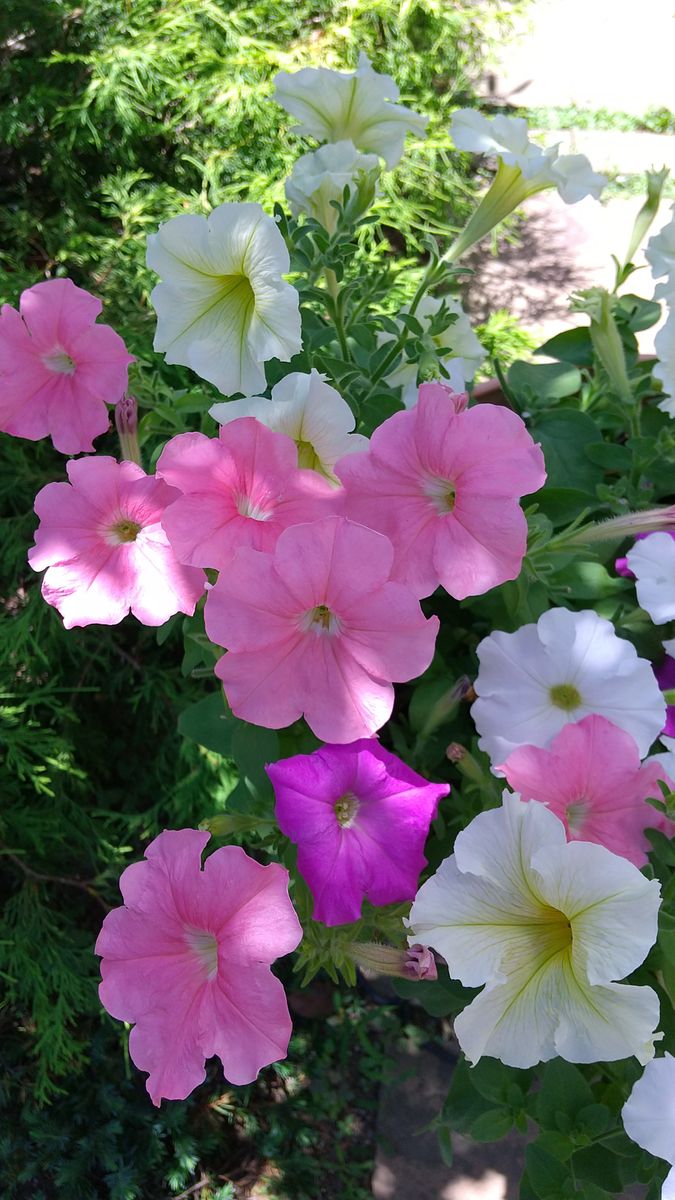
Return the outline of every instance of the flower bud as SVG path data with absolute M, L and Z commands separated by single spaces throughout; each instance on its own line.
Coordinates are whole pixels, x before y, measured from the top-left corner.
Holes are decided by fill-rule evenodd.
M 115 406 L 115 424 L 119 438 L 122 461 L 129 461 L 141 465 L 141 457 L 137 434 L 138 424 L 138 407 L 136 399 L 132 396 L 126 394 Z
M 378 974 L 401 978 L 420 980 L 432 980 L 437 978 L 437 970 L 433 952 L 428 948 L 419 944 L 401 949 L 381 944 L 380 943 L 351 943 L 349 951 L 351 957 L 361 968 Z

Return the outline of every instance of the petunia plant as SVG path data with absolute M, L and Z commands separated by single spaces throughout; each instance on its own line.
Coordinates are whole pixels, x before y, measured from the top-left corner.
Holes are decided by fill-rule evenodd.
M 66 279 L 45 279 L 0 312 L 0 426 L 10 437 L 44 438 L 73 459 L 34 499 L 39 521 L 29 559 L 54 618 L 70 628 L 136 619 L 183 649 L 182 670 L 203 686 L 203 696 L 180 716 L 178 732 L 235 767 L 237 781 L 215 810 L 205 799 L 200 828 L 167 829 L 147 845 L 120 845 L 122 903 L 107 914 L 97 941 L 103 1008 L 130 1026 L 129 1053 L 155 1105 L 187 1097 L 204 1079 L 205 1061 L 216 1055 L 230 1084 L 246 1084 L 286 1053 L 291 1027 L 282 978 L 308 983 L 318 972 L 355 987 L 364 971 L 390 974 L 399 993 L 452 1020 L 461 1052 L 437 1126 L 446 1156 L 455 1132 L 486 1141 L 529 1128 L 521 1198 L 603 1200 L 640 1181 L 654 1200 L 675 1156 L 672 1053 L 675 1049 L 675 725 L 675 442 L 670 317 L 657 339 L 658 360 L 639 357 L 636 338 L 675 297 L 672 221 L 647 247 L 659 294 L 648 302 L 623 291 L 665 178 L 654 174 L 614 291 L 595 289 L 573 298 L 581 323 L 545 343 L 533 361 L 491 365 L 462 305 L 463 254 L 537 190 L 556 188 L 565 204 L 600 195 L 604 182 L 584 157 L 538 146 L 521 120 L 459 110 L 448 134 L 448 153 L 482 153 L 496 175 L 464 229 L 426 240 L 424 261 L 412 265 L 406 291 L 383 246 L 381 177 L 425 131 L 425 117 L 398 103 L 398 88 L 362 55 L 353 73 L 312 67 L 276 76 L 277 100 L 305 142 L 285 188 L 289 209 L 244 201 L 174 216 L 147 239 L 156 325 L 154 369 L 171 381 L 170 400 L 136 405 L 133 359 L 114 330 L 97 322 L 101 302 Z M 474 381 L 480 369 L 497 377 L 487 389 Z

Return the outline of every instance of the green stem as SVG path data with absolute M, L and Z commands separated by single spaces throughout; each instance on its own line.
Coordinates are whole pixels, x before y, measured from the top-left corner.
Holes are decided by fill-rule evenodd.
M 349 349 L 343 317 L 340 290 L 335 273 L 332 269 L 326 267 L 324 272 L 327 290 L 332 302 L 327 308 L 336 330 L 337 335 L 343 357 L 348 362 L 352 362 L 352 356 Z
M 385 376 L 392 364 L 396 361 L 408 338 L 410 332 L 407 326 L 404 326 L 399 335 L 392 343 L 391 349 L 371 378 L 371 382 L 373 386 Z M 427 267 L 409 307 L 409 315 L 413 315 L 425 294 L 435 282 L 438 264 L 434 264 Z

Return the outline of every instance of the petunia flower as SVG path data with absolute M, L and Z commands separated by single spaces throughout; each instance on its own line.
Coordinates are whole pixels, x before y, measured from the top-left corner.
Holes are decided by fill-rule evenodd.
M 266 766 L 276 797 L 275 815 L 281 831 L 298 846 L 298 868 L 314 898 L 313 918 L 331 926 L 359 920 L 364 898 L 376 906 L 413 899 L 425 861 L 424 845 L 441 798 L 449 793 L 450 785 L 429 783 L 370 737 L 345 745 L 326 745 L 308 755 L 299 755 Z
M 304 68 L 294 73 L 279 72 L 274 78 L 276 101 L 300 122 L 293 128 L 296 133 L 313 137 L 318 141 L 334 143 L 349 139 L 359 151 L 380 155 L 391 169 L 402 157 L 406 133 L 413 132 L 419 137 L 423 136 L 428 119 L 397 103 L 400 92 L 392 77 L 374 71 L 366 54 L 361 51 L 356 71 L 344 72 L 323 68 Z
M 460 301 L 452 297 L 435 298 L 427 295 L 422 298 L 414 314 L 422 328 L 422 338 L 448 376 L 448 381 L 456 391 L 463 391 L 485 358 L 486 352 L 473 330 Z M 390 387 L 402 387 L 402 401 L 406 408 L 412 408 L 418 401 L 418 363 L 405 361 L 386 377 Z M 448 324 L 440 333 L 430 334 L 429 330 L 433 320 L 443 310 L 448 314 Z M 378 335 L 378 343 L 383 345 L 394 339 L 394 334 L 382 333 Z M 410 305 L 403 305 L 401 313 L 408 313 Z M 396 320 L 401 329 L 403 323 Z
M 338 481 L 333 470 L 336 461 L 345 455 L 367 450 L 369 443 L 368 438 L 354 432 L 355 418 L 348 404 L 317 370 L 312 369 L 310 373 L 294 372 L 288 374 L 272 388 L 271 401 L 260 396 L 214 404 L 209 411 L 211 416 L 222 425 L 244 416 L 252 416 L 273 430 L 285 434 L 296 442 L 299 467 L 316 470 L 336 485 Z
M 666 748 L 666 751 L 653 754 L 645 761 L 651 764 L 657 764 L 663 771 L 672 789 L 675 790 L 675 738 L 661 734 L 659 739 Z
M 459 413 L 438 390 L 423 390 L 414 410 L 396 413 L 374 431 L 367 454 L 341 460 L 335 469 L 346 490 L 346 515 L 387 535 L 395 547 L 394 575 L 419 597 L 429 596 L 440 583 L 457 600 L 482 593 L 519 574 L 526 547 L 527 524 L 517 498 L 540 489 L 546 478 L 541 448 L 533 442 L 521 418 L 505 408 L 485 404 Z
M 423 940 L 446 958 L 451 974 L 468 987 L 486 987 L 455 1020 L 454 1027 L 462 1050 L 473 1064 L 486 1054 L 519 1069 L 559 1056 L 573 1062 L 612 1061 L 634 1055 L 643 1063 L 652 1058 L 654 1034 L 659 1018 L 659 1000 L 652 988 L 617 984 L 641 964 L 656 938 L 660 893 L 658 881 L 648 881 L 632 863 L 591 842 L 566 842 L 564 826 L 542 803 L 525 802 L 505 791 L 502 807 L 481 813 L 457 837 L 453 853 L 421 887 L 409 913 L 410 941 Z
M 625 578 L 634 579 L 635 576 L 628 564 L 627 554 L 616 559 L 614 564 L 616 572 Z M 644 532 L 639 532 L 634 535 L 635 539 L 634 548 L 636 543 L 650 536 L 655 531 L 652 530 Z M 675 540 L 675 530 L 665 530 L 668 536 Z
M 636 592 L 640 607 L 647 612 L 655 624 L 662 625 L 675 618 L 675 539 L 667 533 L 655 532 L 638 541 L 626 555 L 627 566 L 636 579 Z
M 288 872 L 276 863 L 261 866 L 236 845 L 217 849 L 201 867 L 201 856 L 211 834 L 196 829 L 165 830 L 146 847 L 145 859 L 126 868 L 119 881 L 125 905 L 107 914 L 94 949 L 102 957 L 99 995 L 104 1008 L 115 1018 L 135 1025 L 129 1036 L 129 1055 L 136 1066 L 149 1074 L 146 1085 L 154 1105 L 165 1099 L 185 1099 L 205 1078 L 205 1060 L 216 1054 L 221 1061 L 226 1078 L 237 1085 L 253 1082 L 262 1067 L 285 1057 L 292 1028 L 282 983 L 269 971 L 273 961 L 295 949 L 303 934 L 288 895 Z
M 503 763 L 519 745 L 548 746 L 564 726 L 594 713 L 603 716 L 633 737 L 643 758 L 663 727 L 666 705 L 649 662 L 638 657 L 634 645 L 616 635 L 613 625 L 590 609 L 575 613 L 561 607 L 546 611 L 535 624 L 524 625 L 513 633 L 495 631 L 482 640 L 476 649 L 481 668 L 473 685 L 478 696 L 470 711 L 480 736 L 479 743 L 496 767 Z
M 233 712 L 243 720 L 270 728 L 284 727 L 303 715 L 319 739 L 341 744 L 372 735 L 391 715 L 394 697 L 392 681 L 405 682 L 421 674 L 432 661 L 439 618 L 426 619 L 411 591 L 397 582 L 389 582 L 394 550 L 386 537 L 341 517 L 330 517 L 284 530 L 272 555 L 241 548 L 208 595 L 205 610 L 206 632 L 213 642 L 230 650 L 215 666 Z
M 651 1154 L 668 1162 L 672 1168 L 664 1182 L 661 1193 L 661 1200 L 675 1200 L 675 1058 L 667 1052 L 661 1057 L 652 1059 L 645 1067 L 643 1074 L 634 1085 L 629 1097 L 622 1109 L 621 1115 L 625 1131 L 630 1139 Z
M 641 763 L 636 743 L 630 735 L 601 716 L 591 715 L 574 724 L 565 725 L 547 749 L 523 745 L 510 754 L 501 769 L 509 785 L 522 799 L 543 802 L 563 823 L 568 839 L 598 843 L 640 867 L 646 863 L 650 844 L 643 830 L 661 825 L 658 812 L 646 803 L 647 797 L 661 799 L 658 781 L 664 778 L 664 771 L 654 762 Z
M 650 266 L 652 275 L 656 279 L 665 277 L 665 281 L 658 286 L 655 293 L 657 298 L 669 295 L 675 287 L 675 202 L 671 207 L 671 215 L 669 219 L 658 232 L 649 239 L 645 251 L 645 256 Z
M 658 683 L 663 692 L 675 691 L 675 656 L 667 653 L 665 657 L 659 664 L 654 666 L 654 673 Z M 675 736 L 675 704 L 667 702 L 665 723 L 662 733 L 671 736 Z M 667 647 L 668 643 L 663 642 L 664 647 Z M 671 648 L 675 650 L 675 643 Z
M 663 391 L 663 397 L 656 406 L 671 417 L 675 418 L 675 306 L 670 311 L 665 323 L 657 333 L 654 340 L 654 346 L 658 361 L 653 369 L 653 376 L 661 382 Z
M 380 163 L 377 155 L 366 155 L 359 152 L 349 139 L 332 144 L 328 144 L 302 156 L 296 161 L 291 174 L 285 183 L 285 191 L 293 216 L 304 213 L 314 218 L 331 234 L 337 226 L 337 211 L 330 201 L 342 204 L 345 186 L 355 192 L 363 175 L 379 171 Z M 374 199 L 377 175 L 373 175 L 372 180 L 366 184 L 364 200 L 364 211 L 368 206 L 365 201 Z
M 275 221 L 256 203 L 224 203 L 215 208 L 208 217 L 183 213 L 160 226 L 158 233 L 148 238 L 147 265 L 162 278 L 150 295 L 158 318 L 154 349 L 165 352 L 166 362 L 186 365 L 227 395 L 240 392 L 249 395 L 265 386 L 264 363 L 273 358 L 287 361 L 302 349 L 298 292 L 282 278 L 290 269 L 289 253 Z
M 160 626 L 177 612 L 192 614 L 205 586 L 204 572 L 178 563 L 160 523 L 165 509 L 177 496 L 176 491 L 130 462 L 117 463 L 113 458 L 99 456 L 67 462 L 68 482 L 49 483 L 37 494 L 34 507 L 40 521 L 28 559 L 34 571 L 47 569 L 42 585 L 42 596 L 61 613 L 66 628 L 95 624 L 116 625 L 131 611 L 143 625 Z
M 316 472 L 298 469 L 296 448 L 290 438 L 272 431 L 252 417 L 243 417 L 221 428 L 219 438 L 210 438 L 200 433 L 179 434 L 166 445 L 157 463 L 157 475 L 177 490 L 176 497 L 163 514 L 162 524 L 178 560 L 189 565 L 221 569 L 227 566 L 240 545 L 262 550 L 273 550 L 280 532 L 289 526 L 327 515 L 332 511 L 336 493 Z
M 127 352 L 122 338 L 109 326 L 95 324 L 102 309 L 102 302 L 67 279 L 54 279 L 37 284 L 21 293 L 18 312 L 9 305 L 3 305 L 0 311 L 0 430 L 15 436 L 35 440 L 50 436 L 56 449 L 67 455 L 93 450 L 93 439 L 109 429 L 108 404 L 115 404 L 123 395 L 128 383 L 128 365 L 135 360 Z

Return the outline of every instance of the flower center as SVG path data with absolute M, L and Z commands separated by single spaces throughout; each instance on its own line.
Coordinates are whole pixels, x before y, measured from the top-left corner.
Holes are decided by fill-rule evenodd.
M 429 499 L 436 512 L 440 515 L 444 515 L 453 511 L 456 499 L 456 489 L 451 481 L 436 477 L 429 477 L 423 484 L 423 492 Z
M 68 375 L 74 375 L 76 368 L 76 363 L 65 351 L 59 348 L 55 348 L 54 350 L 42 356 L 42 362 L 48 369 L 56 373 Z
M 240 515 L 253 520 L 263 522 L 269 520 L 272 516 L 272 509 L 254 501 L 250 496 L 243 494 L 236 497 L 236 508 Z
M 570 835 L 577 838 L 581 832 L 584 825 L 589 806 L 588 802 L 585 797 L 581 797 L 576 802 L 569 805 L 566 810 L 566 819 Z
M 347 792 L 335 802 L 334 807 L 335 815 L 339 824 L 343 828 L 350 828 L 354 822 L 360 805 L 357 797 L 351 792 Z
M 312 443 L 301 440 L 296 441 L 298 453 L 298 467 L 306 469 L 321 470 L 321 462 Z
M 246 329 L 252 311 L 255 307 L 255 293 L 248 277 L 243 271 L 237 274 L 218 276 L 219 289 L 215 303 L 220 303 L 227 300 L 239 310 L 241 323 L 240 327 L 242 331 Z
M 564 913 L 552 908 L 547 911 L 546 930 L 546 950 L 553 954 L 559 953 L 569 949 L 573 942 L 573 933 L 570 921 Z
M 128 518 L 122 518 L 110 527 L 111 540 L 120 544 L 134 542 L 142 528 L 139 523 Z
M 340 626 L 339 619 L 325 604 L 320 604 L 305 613 L 301 621 L 301 626 L 305 631 L 312 630 L 316 633 L 323 635 L 330 635 L 340 632 Z
M 218 971 L 218 944 L 214 935 L 208 932 L 199 930 L 186 930 L 185 937 L 188 947 L 195 953 L 209 980 L 214 979 Z
M 549 694 L 552 703 L 557 707 L 567 712 L 571 711 L 579 707 L 582 702 L 582 698 L 579 692 L 575 686 L 570 684 L 557 684 L 550 687 Z

